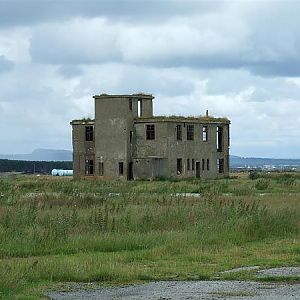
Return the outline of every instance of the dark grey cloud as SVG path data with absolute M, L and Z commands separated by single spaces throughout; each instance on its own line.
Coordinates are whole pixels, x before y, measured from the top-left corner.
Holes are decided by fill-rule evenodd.
M 4 72 L 9 71 L 13 68 L 14 64 L 14 63 L 8 60 L 2 55 L 0 55 L 0 73 Z
M 177 14 L 178 18 L 172 18 L 155 22 L 127 23 L 119 20 L 107 19 L 111 14 L 114 1 L 108 4 L 105 0 L 103 8 L 104 19 L 72 19 L 61 22 L 40 25 L 33 32 L 31 40 L 30 53 L 33 61 L 39 63 L 63 65 L 117 63 L 164 68 L 174 68 L 185 67 L 202 70 L 235 69 L 244 69 L 254 74 L 266 77 L 296 77 L 300 75 L 300 29 L 298 17 L 293 11 L 300 7 L 296 2 L 285 6 L 275 3 L 266 19 L 261 10 L 268 8 L 269 2 L 264 2 L 262 7 L 255 10 L 250 3 L 241 8 L 235 1 L 210 14 L 208 12 L 211 7 L 208 2 L 200 2 L 191 1 L 182 12 L 179 8 L 183 1 L 163 1 L 162 7 L 156 14 L 164 14 L 164 9 L 172 4 L 169 17 Z M 139 7 L 135 0 L 125 2 L 129 5 L 121 10 L 125 15 L 140 12 L 138 8 L 134 9 L 134 4 Z M 141 1 L 146 8 L 150 2 L 156 8 L 159 1 Z M 197 3 L 201 3 L 206 9 L 206 14 L 199 15 L 200 8 Z M 150 9 L 141 13 L 150 15 L 155 12 Z M 280 19 L 280 9 L 284 10 L 284 16 Z M 86 6 L 93 5 L 91 0 Z M 75 3 L 82 5 L 80 1 Z M 249 4 L 250 10 L 246 9 Z M 193 7 L 193 12 L 189 11 Z
M 274 76 L 285 77 L 299 77 L 300 75 L 300 56 L 299 59 L 292 59 L 286 58 L 286 60 L 280 61 L 261 61 L 252 65 L 249 65 L 249 70 L 255 74 L 266 77 L 270 76 L 270 77 Z
M 299 107 L 300 81 L 300 24 L 299 20 L 300 2 L 290 1 L 237 1 L 131 0 L 107 1 L 85 0 L 0 0 L 0 105 L 1 119 L 0 152 L 30 152 L 35 148 L 71 148 L 71 132 L 69 120 L 86 116 L 93 117 L 93 102 L 92 95 L 100 93 L 126 93 L 147 92 L 155 94 L 155 112 L 159 114 L 203 114 L 207 108 L 212 115 L 229 117 L 232 121 L 232 153 L 238 155 L 297 156 L 299 152 L 299 114 L 295 107 Z
M 86 17 L 90 18 L 97 17 L 102 17 L 134 21 L 141 21 L 145 22 L 148 19 L 157 19 L 179 15 L 184 15 L 196 13 L 205 13 L 216 10 L 225 5 L 225 1 L 205 0 L 203 1 L 193 0 L 126 0 L 38 0 L 0 0 L 0 26 L 21 26 L 47 22 L 55 20 L 60 20 L 77 17 Z
M 241 48 L 228 50 L 216 49 L 215 53 L 209 53 L 209 50 L 202 52 L 197 50 L 197 44 L 202 44 L 192 40 L 192 35 L 185 48 L 181 49 L 174 49 L 173 45 L 168 46 L 168 39 L 165 40 L 162 45 L 158 45 L 150 39 L 145 42 L 150 47 L 155 48 L 155 52 L 149 47 L 146 51 L 143 47 L 138 52 L 139 44 L 139 39 L 132 36 L 132 39 L 126 40 L 126 34 L 121 27 L 111 28 L 106 22 L 103 27 L 95 28 L 91 25 L 90 32 L 78 32 L 76 26 L 72 29 L 78 33 L 71 35 L 72 25 L 52 30 L 47 28 L 38 31 L 32 36 L 30 53 L 33 61 L 40 63 L 64 65 L 91 64 L 100 64 L 112 62 L 161 68 L 175 68 L 186 67 L 194 69 L 212 70 L 225 69 L 244 69 L 254 74 L 266 77 L 296 77 L 300 76 L 300 56 L 293 58 L 289 52 L 281 54 L 281 49 L 272 48 L 276 54 L 277 58 L 269 59 L 268 55 L 258 49 L 265 45 L 256 43 L 249 39 L 249 46 L 246 50 Z M 178 37 L 178 44 L 183 43 L 184 37 Z M 268 41 L 266 37 L 265 43 L 268 47 Z

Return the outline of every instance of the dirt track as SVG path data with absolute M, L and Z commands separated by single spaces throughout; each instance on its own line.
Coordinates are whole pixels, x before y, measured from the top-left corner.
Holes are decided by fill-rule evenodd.
M 142 299 L 165 300 L 169 299 L 180 300 L 187 299 L 191 300 L 200 299 L 210 300 L 217 299 L 224 299 L 279 300 L 293 300 L 300 299 L 300 284 L 282 283 L 265 283 L 249 281 L 203 281 L 187 282 L 165 281 L 163 282 L 154 282 L 145 284 L 120 287 L 104 287 L 100 289 L 92 290 L 84 290 L 69 292 L 57 292 L 47 294 L 52 299 L 99 299 L 103 300 L 120 299 L 129 300 Z

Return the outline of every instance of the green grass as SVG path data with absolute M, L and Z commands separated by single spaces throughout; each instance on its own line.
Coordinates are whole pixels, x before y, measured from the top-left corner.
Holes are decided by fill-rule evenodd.
M 56 287 L 63 282 L 93 282 L 120 283 L 173 279 L 180 280 L 206 280 L 214 278 L 222 271 L 236 267 L 258 265 L 266 267 L 299 265 L 300 180 L 298 175 L 281 174 L 266 177 L 260 176 L 252 180 L 245 178 L 200 181 L 196 180 L 176 181 L 131 182 L 115 181 L 72 181 L 67 178 L 33 177 L 24 176 L 11 179 L 0 179 L 0 298 L 26 298 L 31 299 L 41 297 L 42 290 L 48 287 Z M 254 279 L 254 272 L 243 272 L 239 274 L 227 274 L 220 277 L 226 279 Z M 175 193 L 201 193 L 201 197 L 186 197 Z

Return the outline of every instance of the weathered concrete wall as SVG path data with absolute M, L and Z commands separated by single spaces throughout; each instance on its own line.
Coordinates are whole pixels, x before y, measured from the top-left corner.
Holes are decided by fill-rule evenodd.
M 129 95 L 109 96 L 101 95 L 94 97 L 95 101 L 95 147 L 96 169 L 96 175 L 99 175 L 99 163 L 103 163 L 104 167 L 104 177 L 109 178 L 122 178 L 127 179 L 129 163 L 132 161 L 132 154 L 133 145 L 135 140 L 134 135 L 133 121 L 138 115 L 138 99 L 150 98 L 152 104 L 152 96 L 136 95 Z M 119 162 L 124 163 L 124 176 L 119 175 Z M 132 111 L 130 108 L 130 100 L 132 104 Z M 131 132 L 132 132 L 132 139 L 130 143 Z
M 85 176 L 85 160 L 88 159 L 93 159 L 94 161 L 94 141 L 86 141 L 85 138 L 85 130 L 86 126 L 94 126 L 94 122 L 85 122 L 87 123 L 82 122 L 81 125 L 78 121 L 77 124 L 72 124 L 72 130 L 73 152 L 73 175 L 74 179 L 77 179 L 83 176 Z
M 133 169 L 134 179 L 146 179 L 144 180 L 151 179 L 167 177 L 167 159 L 157 158 L 141 158 L 137 159 L 133 159 Z
M 167 169 L 162 172 L 168 177 L 196 177 L 196 162 L 200 162 L 200 178 L 207 178 L 226 177 L 229 173 L 228 156 L 229 158 L 228 139 L 228 125 L 221 123 L 180 122 L 169 122 L 163 121 L 161 122 L 149 119 L 149 122 L 140 120 L 135 123 L 135 129 L 136 141 L 134 154 L 134 158 L 160 157 L 167 158 Z M 217 152 L 217 126 L 223 126 L 223 152 Z M 155 140 L 146 140 L 146 125 L 155 124 Z M 194 124 L 194 140 L 187 140 L 187 124 Z M 217 159 L 224 159 L 224 173 L 219 174 L 217 168 Z M 180 124 L 182 127 L 182 140 L 177 141 L 176 126 Z M 207 141 L 202 141 L 202 129 L 204 125 L 208 127 Z M 177 159 L 182 158 L 182 172 L 179 176 L 177 173 Z M 188 171 L 187 162 L 188 158 L 190 161 L 190 168 Z M 207 160 L 209 160 L 209 169 L 207 169 Z M 194 160 L 194 168 L 191 166 Z M 204 170 L 203 167 L 203 158 L 204 160 Z M 137 173 L 137 178 L 139 177 Z
M 152 99 L 142 98 L 141 101 L 142 101 L 141 108 L 141 117 L 149 117 L 153 116 L 153 108 Z
M 146 158 L 150 156 L 160 157 L 163 158 L 167 158 L 168 152 L 168 145 L 167 141 L 169 132 L 168 131 L 168 122 L 163 123 L 159 123 L 143 122 L 137 121 L 139 122 L 135 122 L 134 130 L 135 140 L 133 155 L 136 158 Z M 146 126 L 155 124 L 155 140 L 146 140 Z

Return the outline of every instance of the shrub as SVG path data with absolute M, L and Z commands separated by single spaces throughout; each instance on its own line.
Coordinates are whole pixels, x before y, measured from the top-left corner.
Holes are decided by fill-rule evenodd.
M 249 173 L 249 179 L 254 180 L 260 178 L 260 174 L 256 171 L 251 170 Z
M 255 188 L 258 190 L 266 190 L 270 185 L 270 180 L 266 179 L 261 178 L 263 179 L 258 179 L 256 183 L 255 184 Z

